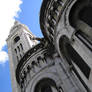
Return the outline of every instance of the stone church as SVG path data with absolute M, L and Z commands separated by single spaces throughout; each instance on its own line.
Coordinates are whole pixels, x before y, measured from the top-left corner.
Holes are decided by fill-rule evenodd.
M 26 26 L 17 21 L 15 21 L 14 25 L 11 29 L 8 37 L 6 41 L 7 41 L 9 58 L 10 63 L 10 67 L 12 86 L 12 92 L 92 92 L 92 0 L 43 0 L 40 12 L 40 27 L 44 37 L 43 38 L 39 38 L 32 34 Z

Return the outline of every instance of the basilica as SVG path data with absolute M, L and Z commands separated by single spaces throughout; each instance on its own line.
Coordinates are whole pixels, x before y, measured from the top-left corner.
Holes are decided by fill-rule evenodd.
M 40 23 L 40 27 L 43 34 L 43 38 L 39 38 L 34 35 L 28 28 L 27 26 L 17 21 L 15 21 L 14 25 L 11 29 L 6 41 L 7 41 L 10 66 L 11 77 L 12 85 L 12 92 L 92 92 L 92 0 L 43 0 L 40 11 L 39 21 Z

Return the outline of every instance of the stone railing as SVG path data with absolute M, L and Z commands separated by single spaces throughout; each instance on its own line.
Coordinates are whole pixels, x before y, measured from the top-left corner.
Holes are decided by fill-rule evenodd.
M 17 67 L 16 72 L 16 78 L 18 83 L 22 89 L 24 91 L 26 88 L 31 79 L 36 75 L 38 74 L 36 73 L 38 73 L 45 68 L 50 66 L 53 65 L 54 62 L 50 61 L 49 62 L 46 60 L 50 53 L 51 53 L 53 52 L 49 52 L 49 47 L 47 50 L 46 46 L 44 49 L 44 45 L 41 43 L 37 45 L 30 49 L 24 56 L 20 61 Z

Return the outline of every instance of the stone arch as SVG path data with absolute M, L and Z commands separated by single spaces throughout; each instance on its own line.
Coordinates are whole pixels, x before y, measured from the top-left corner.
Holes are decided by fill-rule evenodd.
M 58 92 L 58 90 L 56 84 L 54 80 L 49 78 L 43 78 L 43 79 L 39 81 L 35 87 L 35 88 L 34 92 Z
M 44 72 L 46 73 L 42 72 L 40 73 L 35 76 L 34 77 L 30 82 L 30 83 L 27 87 L 27 91 L 25 92 L 35 92 L 35 89 L 36 85 L 41 81 L 39 80 L 46 79 L 50 79 L 54 81 L 58 88 L 60 86 L 61 82 L 60 80 L 59 82 L 60 79 L 57 75 L 51 72 Z M 55 88 L 54 86 L 53 89 Z M 53 92 L 53 91 L 52 90 L 52 92 Z M 55 90 L 55 92 L 56 92 L 56 91 Z
M 17 43 L 20 39 L 19 35 L 18 37 L 17 35 L 14 39 L 14 43 Z
M 81 71 L 88 80 L 89 78 L 90 72 L 90 68 L 83 58 L 79 55 L 79 53 L 74 49 L 69 40 L 66 36 L 64 36 L 60 38 L 59 42 L 59 46 L 61 54 L 62 54 L 68 63 L 69 65 L 73 65 L 74 66 L 73 62 L 74 64 L 75 62 L 75 64 Z M 74 69 L 74 68 L 73 67 L 73 69 Z

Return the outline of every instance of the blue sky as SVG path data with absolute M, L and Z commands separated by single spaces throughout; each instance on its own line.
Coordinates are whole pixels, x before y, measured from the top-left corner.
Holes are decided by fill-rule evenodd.
M 14 20 L 15 19 L 28 26 L 32 33 L 36 35 L 37 36 L 42 37 L 41 30 L 40 32 L 39 18 L 40 8 L 42 1 L 43 0 L 22 0 L 22 2 L 21 6 L 20 3 L 16 5 L 18 5 L 16 8 L 17 8 L 17 10 L 15 9 L 15 11 L 16 11 L 17 15 L 12 14 L 12 16 L 13 18 L 14 16 L 13 21 L 11 21 L 13 24 Z M 4 57 L 4 59 L 0 59 L 0 63 L 1 61 L 0 66 L 0 92 L 12 92 L 11 86 L 10 73 L 9 66 L 9 62 L 7 56 L 6 58 Z M 4 55 L 2 54 L 0 54 L 2 57 L 8 52 L 7 49 L 7 45 L 5 44 L 4 43 L 1 47 L 1 51 L 0 49 L 1 53 L 3 50 L 4 54 Z M 11 3 L 11 0 L 9 0 L 10 2 L 8 3 Z M 18 6 L 19 7 L 20 4 L 20 7 L 19 9 Z M 20 12 L 17 13 L 17 12 L 18 11 Z M 7 24 L 9 24 L 8 21 Z M 2 33 L 1 31 L 0 35 Z M 6 36 L 8 36 L 7 33 Z M 6 39 L 5 37 L 4 41 Z M 3 63 L 1 62 L 4 61 Z M 12 0 L 14 1 L 16 0 Z M 13 4 L 15 5 L 17 4 Z M 13 6 L 12 7 L 13 9 Z
M 18 20 L 22 23 L 27 25 L 32 32 L 33 33 L 37 35 L 38 36 L 42 36 L 41 33 L 40 29 L 39 20 L 40 8 L 42 0 L 23 0 L 23 3 L 20 7 L 22 11 L 23 12 L 21 12 L 18 14 L 19 16 L 20 17 L 15 19 Z

